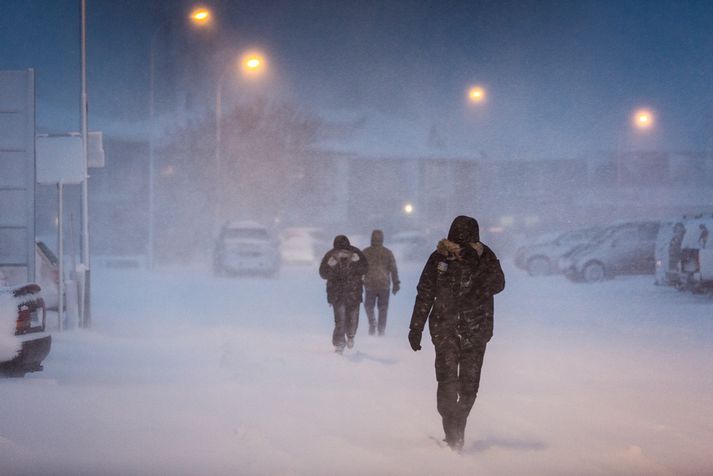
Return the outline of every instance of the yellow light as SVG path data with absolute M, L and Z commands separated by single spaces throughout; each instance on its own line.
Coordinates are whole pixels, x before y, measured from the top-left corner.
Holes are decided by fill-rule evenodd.
M 412 214 L 414 210 L 414 208 L 412 204 L 408 203 L 404 205 L 404 212 L 407 214 Z
M 654 122 L 654 116 L 652 112 L 645 109 L 641 109 L 636 111 L 633 118 L 634 125 L 639 129 L 644 130 L 649 129 L 653 126 Z
M 482 87 L 478 86 L 474 86 L 469 89 L 468 93 L 468 97 L 471 102 L 478 103 L 484 101 L 486 95 L 485 91 Z
M 255 75 L 260 73 L 264 70 L 266 66 L 266 62 L 264 56 L 258 53 L 253 53 L 244 54 L 241 60 L 242 69 L 246 74 Z
M 193 22 L 200 25 L 206 24 L 211 18 L 211 13 L 209 9 L 203 8 L 197 8 L 191 12 L 190 17 Z

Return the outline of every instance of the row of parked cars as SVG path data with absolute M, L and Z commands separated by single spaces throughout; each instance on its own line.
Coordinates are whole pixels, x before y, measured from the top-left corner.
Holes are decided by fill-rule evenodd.
M 289 227 L 276 234 L 265 226 L 253 221 L 227 222 L 221 229 L 216 241 L 213 256 L 213 271 L 218 276 L 225 276 L 243 274 L 273 276 L 278 274 L 282 263 L 316 263 L 332 245 L 332 238 L 319 228 L 309 227 Z M 418 260 L 425 259 L 432 250 L 434 241 L 424 232 L 411 230 L 397 233 L 387 237 L 387 246 L 392 250 L 399 261 Z M 369 246 L 369 235 L 359 236 L 351 236 L 354 245 L 361 247 Z
M 656 276 L 656 283 L 676 286 L 688 289 L 707 289 L 713 286 L 713 247 L 708 238 L 709 231 L 713 225 L 713 215 L 698 215 L 669 221 L 645 221 L 620 223 L 609 226 L 575 230 L 542 237 L 532 244 L 520 247 L 515 253 L 515 264 L 533 276 L 561 273 L 573 281 L 594 282 L 626 274 L 652 274 Z

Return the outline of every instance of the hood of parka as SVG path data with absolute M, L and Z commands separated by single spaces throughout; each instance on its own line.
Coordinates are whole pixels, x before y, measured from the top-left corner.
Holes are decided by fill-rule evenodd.
M 452 223 L 448 235 L 448 240 L 458 244 L 462 246 L 471 243 L 475 243 L 480 241 L 479 234 L 479 226 L 477 220 L 471 217 L 465 216 L 457 216 Z
M 333 247 L 336 249 L 342 249 L 346 250 L 350 248 L 351 246 L 348 238 L 344 235 L 337 235 L 334 239 L 333 243 Z
M 379 246 L 383 245 L 384 241 L 384 235 L 382 230 L 375 229 L 372 233 L 371 238 L 371 245 L 374 246 Z

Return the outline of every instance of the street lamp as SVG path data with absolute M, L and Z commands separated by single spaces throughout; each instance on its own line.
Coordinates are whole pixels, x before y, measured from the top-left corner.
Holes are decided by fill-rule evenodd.
M 148 196 L 148 236 L 147 265 L 148 269 L 153 269 L 154 253 L 154 230 L 155 192 L 154 188 L 155 170 L 155 146 L 154 142 L 155 128 L 155 50 L 156 38 L 163 27 L 172 20 L 169 18 L 160 23 L 153 32 L 150 40 L 149 55 L 149 147 Z M 191 22 L 199 27 L 204 27 L 208 25 L 213 17 L 212 12 L 208 9 L 204 7 L 197 7 L 192 10 L 189 16 Z
M 222 216 L 221 202 L 223 189 L 222 162 L 221 150 L 222 148 L 222 136 L 221 132 L 222 124 L 222 99 L 224 83 L 226 77 L 231 68 L 225 68 L 219 77 L 216 89 L 215 108 L 215 157 L 216 183 L 217 198 L 215 201 L 215 227 L 217 232 L 220 226 Z M 263 54 L 256 52 L 249 52 L 242 55 L 239 62 L 239 66 L 245 77 L 253 77 L 261 75 L 266 70 L 266 60 Z
M 643 131 L 647 131 L 653 128 L 655 120 L 654 114 L 651 110 L 647 109 L 639 109 L 634 113 L 632 121 L 636 129 Z
M 486 97 L 486 93 L 484 88 L 477 85 L 475 85 L 468 89 L 468 100 L 472 103 L 481 103 L 485 101 Z
M 189 16 L 190 20 L 195 24 L 202 26 L 208 23 L 212 20 L 212 12 L 208 9 L 204 7 L 195 7 L 191 12 Z
M 243 55 L 240 62 L 243 73 L 247 77 L 260 75 L 264 73 L 266 69 L 266 60 L 263 54 L 256 52 L 248 52 Z

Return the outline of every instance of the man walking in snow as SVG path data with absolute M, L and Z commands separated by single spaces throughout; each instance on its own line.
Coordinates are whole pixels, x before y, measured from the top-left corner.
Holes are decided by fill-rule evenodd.
M 347 237 L 343 235 L 339 235 L 334 238 L 333 249 L 326 253 L 321 262 L 319 270 L 320 276 L 327 281 L 326 285 L 328 302 L 333 308 L 335 324 L 332 341 L 337 353 L 343 353 L 345 346 L 352 348 L 354 344 L 354 338 L 358 326 L 359 308 L 362 302 L 363 276 L 368 270 L 367 259 L 359 249 L 351 245 Z
M 467 418 L 475 401 L 478 390 L 485 349 L 493 333 L 494 295 L 503 290 L 505 285 L 504 276 L 499 261 L 493 251 L 480 242 L 478 222 L 473 218 L 459 215 L 451 225 L 448 238 L 440 241 L 436 250 L 430 255 L 420 278 L 408 336 L 409 342 L 414 351 L 420 350 L 422 333 L 427 320 L 436 355 L 435 364 L 437 382 L 437 409 L 442 418 L 446 443 L 454 450 L 462 449 Z
M 383 246 L 384 239 L 383 230 L 373 230 L 371 238 L 371 245 L 363 250 L 368 262 L 368 271 L 364 278 L 365 296 L 364 305 L 369 323 L 369 335 L 374 335 L 378 325 L 378 335 L 383 337 L 386 325 L 390 290 L 395 294 L 400 290 L 400 283 L 396 263 L 393 253 L 387 248 Z M 374 312 L 376 306 L 378 310 L 378 324 Z

